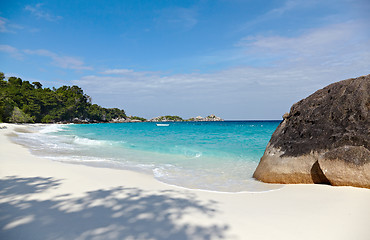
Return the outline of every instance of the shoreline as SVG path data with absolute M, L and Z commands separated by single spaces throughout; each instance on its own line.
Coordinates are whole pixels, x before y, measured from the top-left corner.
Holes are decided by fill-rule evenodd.
M 133 135 L 126 136 L 127 139 L 117 139 L 117 134 L 113 135 L 107 134 L 108 137 L 101 137 L 91 134 L 100 128 L 113 132 L 121 131 L 126 126 L 109 125 L 97 125 L 92 128 L 76 125 L 35 125 L 31 124 L 15 127 L 15 132 L 18 136 L 10 137 L 11 141 L 26 147 L 33 155 L 47 159 L 64 163 L 85 165 L 94 167 L 120 169 L 133 171 L 150 175 L 157 181 L 182 188 L 215 192 L 239 193 L 244 192 L 262 192 L 279 189 L 284 185 L 262 183 L 252 178 L 252 174 L 258 163 L 258 154 L 245 157 L 242 165 L 240 160 L 235 160 L 240 169 L 244 168 L 244 171 L 236 169 L 230 162 L 233 157 L 237 159 L 240 155 L 230 155 L 234 153 L 223 150 L 226 156 L 211 154 L 213 148 L 209 149 L 190 145 L 198 143 L 172 141 L 173 147 L 169 147 L 168 151 L 162 152 L 154 147 L 154 151 L 147 151 L 143 148 L 129 147 L 145 143 L 145 136 L 141 136 L 140 141 L 132 142 L 128 139 Z M 253 122 L 251 127 L 260 126 L 265 126 L 263 122 Z M 182 135 L 182 130 L 174 129 L 167 132 L 177 132 L 177 135 Z M 155 132 L 158 128 L 150 123 L 150 131 Z M 141 123 L 145 125 L 138 126 L 134 130 L 148 127 L 147 123 Z M 189 129 L 187 123 L 177 123 L 184 128 Z M 85 129 L 82 134 L 78 134 L 78 129 Z M 198 162 L 203 162 L 202 167 L 198 166 Z M 232 129 L 238 125 L 228 125 Z M 229 140 L 238 144 L 236 139 Z M 208 122 L 203 129 L 208 129 Z M 149 134 L 147 140 L 154 136 Z M 209 155 L 203 156 L 207 151 Z M 189 167 L 189 162 L 194 165 Z M 263 137 L 267 139 L 268 135 Z
M 128 170 L 101 168 L 52 161 L 34 156 L 25 147 L 11 142 L 7 135 L 20 125 L 0 124 L 8 128 L 0 130 L 0 213 L 0 239 L 84 239 L 88 238 L 107 239 L 273 239 L 367 239 L 370 234 L 367 224 L 370 220 L 370 210 L 368 206 L 370 199 L 370 190 L 351 187 L 336 187 L 324 185 L 287 185 L 278 190 L 265 192 L 246 192 L 226 194 L 212 191 L 182 188 L 163 183 L 148 175 Z

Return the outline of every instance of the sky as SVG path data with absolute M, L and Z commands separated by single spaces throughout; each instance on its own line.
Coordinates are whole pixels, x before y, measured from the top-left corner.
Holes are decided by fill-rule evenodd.
M 105 107 L 116 107 L 124 109 L 127 114 L 149 118 L 164 115 L 178 115 L 184 118 L 214 114 L 228 120 L 280 120 L 285 112 L 289 112 L 291 105 L 331 83 L 349 78 L 370 74 L 370 0 L 260 0 L 232 0 L 176 1 L 102 0 L 24 1 L 0 1 L 0 69 L 7 77 L 16 76 L 31 82 L 38 81 L 45 87 L 59 87 L 63 85 L 78 85 L 92 98 L 92 102 Z

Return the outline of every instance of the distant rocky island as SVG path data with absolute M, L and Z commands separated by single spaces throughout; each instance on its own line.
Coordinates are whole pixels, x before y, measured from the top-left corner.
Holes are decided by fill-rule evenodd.
M 282 121 L 273 134 L 254 174 L 255 178 L 264 182 L 273 183 L 318 183 L 342 186 L 350 186 L 370 188 L 370 75 L 335 82 L 293 105 L 289 113 L 284 114 Z
M 209 122 L 220 121 L 224 121 L 222 118 L 218 117 L 213 114 L 210 115 L 206 117 L 203 117 L 199 116 L 187 119 L 184 119 L 178 116 L 173 116 L 169 115 L 163 116 L 159 116 L 148 120 L 144 118 L 133 116 L 127 116 L 126 118 L 114 119 L 111 121 L 116 123 L 121 122 L 186 122 L 190 121 L 199 122 Z

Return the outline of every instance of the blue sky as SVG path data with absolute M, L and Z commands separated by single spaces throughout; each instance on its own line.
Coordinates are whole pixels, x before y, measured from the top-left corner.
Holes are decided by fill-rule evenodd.
M 46 87 L 69 85 L 79 85 L 92 98 L 93 102 L 106 107 L 124 108 L 127 114 L 150 118 L 165 114 L 178 115 L 186 118 L 201 115 L 215 114 L 226 119 L 280 119 L 283 114 L 289 111 L 291 105 L 319 89 L 333 82 L 370 73 L 370 0 L 275 0 L 261 1 L 239 0 L 179 1 L 136 1 L 132 0 L 110 1 L 73 0 L 55 1 L 0 1 L 0 68 L 8 77 L 17 76 L 30 82 L 39 81 Z

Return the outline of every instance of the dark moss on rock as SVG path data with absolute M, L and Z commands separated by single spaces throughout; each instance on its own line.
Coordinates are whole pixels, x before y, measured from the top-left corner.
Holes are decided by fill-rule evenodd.
M 361 146 L 360 147 L 354 146 L 345 146 L 343 147 L 337 148 L 327 152 L 322 156 L 327 160 L 341 160 L 347 163 L 356 165 L 357 166 L 362 166 L 366 164 L 370 163 L 370 151 L 367 149 Z
M 370 107 L 370 75 L 342 81 L 330 85 L 318 91 L 306 98 L 293 105 L 289 114 L 285 116 L 285 126 L 274 133 L 270 141 L 271 145 L 276 148 L 280 148 L 284 152 L 283 156 L 298 156 L 308 154 L 312 151 L 318 151 L 335 148 L 346 145 L 351 146 L 363 146 L 368 149 L 370 148 L 370 115 L 369 111 Z

